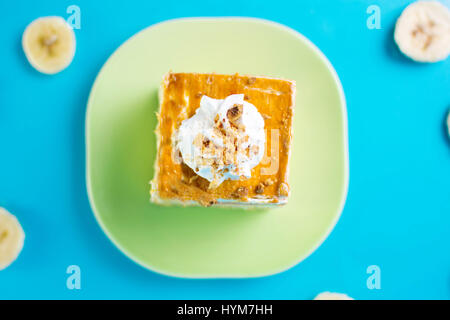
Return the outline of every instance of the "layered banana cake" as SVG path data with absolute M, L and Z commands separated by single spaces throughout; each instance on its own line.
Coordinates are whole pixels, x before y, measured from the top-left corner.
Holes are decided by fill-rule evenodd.
M 154 203 L 211 206 L 267 207 L 287 203 L 290 192 L 289 177 L 289 164 L 292 142 L 292 127 L 295 99 L 295 81 L 259 76 L 188 73 L 174 73 L 170 72 L 163 77 L 159 97 L 160 107 L 156 132 L 157 138 L 157 152 L 154 177 L 151 183 L 151 199 Z

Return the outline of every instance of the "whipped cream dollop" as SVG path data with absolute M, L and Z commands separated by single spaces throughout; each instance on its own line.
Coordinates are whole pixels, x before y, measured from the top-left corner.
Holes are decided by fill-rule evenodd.
M 180 127 L 174 134 L 175 149 L 180 152 L 183 162 L 192 169 L 195 173 L 211 182 L 209 188 L 214 188 L 220 185 L 226 179 L 236 180 L 251 177 L 251 169 L 258 165 L 263 157 L 265 142 L 264 119 L 254 105 L 244 100 L 244 94 L 233 94 L 222 100 L 203 96 L 200 102 L 200 106 L 192 117 L 183 121 Z

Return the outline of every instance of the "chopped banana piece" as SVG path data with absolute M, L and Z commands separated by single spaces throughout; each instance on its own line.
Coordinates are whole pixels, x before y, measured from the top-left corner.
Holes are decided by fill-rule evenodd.
M 448 136 L 450 137 L 450 109 L 447 115 L 446 123 L 447 123 Z
M 26 56 L 31 65 L 40 72 L 48 74 L 54 74 L 59 72 L 66 68 L 72 61 L 75 53 L 76 44 L 75 35 L 72 29 L 62 17 L 43 17 L 35 20 L 28 25 L 22 37 L 22 45 Z
M 410 5 L 403 11 L 396 24 L 394 38 L 400 50 L 406 55 L 415 61 L 424 62 L 436 62 L 446 59 L 450 52 L 450 12 L 448 8 L 442 4 L 436 1 L 418 1 Z
M 345 294 L 339 293 L 326 292 L 322 292 L 316 296 L 314 300 L 354 300 L 354 299 Z
M 14 262 L 20 253 L 23 247 L 25 235 L 23 230 L 19 222 L 16 217 L 11 214 L 3 208 L 0 208 L 0 270 L 4 269 Z

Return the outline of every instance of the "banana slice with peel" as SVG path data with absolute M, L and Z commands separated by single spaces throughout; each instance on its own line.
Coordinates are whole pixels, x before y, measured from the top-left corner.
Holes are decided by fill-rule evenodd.
M 16 217 L 11 214 L 3 208 L 0 208 L 0 270 L 4 269 L 14 262 L 20 253 L 23 247 L 25 235 L 23 230 L 19 222 Z
M 354 299 L 345 294 L 339 293 L 326 292 L 322 292 L 315 297 L 314 300 L 354 300 Z
M 30 23 L 27 27 L 22 38 L 22 45 L 26 56 L 31 65 L 40 72 L 48 74 L 54 74 L 63 70 L 72 62 L 75 52 L 76 44 L 74 32 L 67 22 L 61 17 L 52 16 L 39 18 Z
M 402 13 L 397 21 L 394 34 L 394 38 L 400 50 L 406 55 L 416 61 L 421 62 L 436 62 L 446 59 L 450 53 L 450 13 L 449 9 L 438 1 L 419 1 L 409 5 Z

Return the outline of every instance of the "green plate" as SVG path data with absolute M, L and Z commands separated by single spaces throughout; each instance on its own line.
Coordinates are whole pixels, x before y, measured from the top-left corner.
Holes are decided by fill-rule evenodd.
M 172 276 L 196 278 L 256 277 L 270 275 L 288 269 L 307 257 L 321 244 L 337 222 L 345 201 L 348 185 L 348 160 L 346 106 L 341 84 L 333 68 L 321 52 L 302 35 L 284 26 L 264 20 L 248 18 L 193 18 L 168 21 L 152 26 L 140 32 L 124 43 L 108 60 L 97 77 L 89 98 L 86 121 L 87 167 L 87 185 L 90 202 L 97 220 L 106 234 L 119 249 L 138 264 L 157 272 Z M 162 207 L 149 202 L 149 182 L 152 178 L 156 149 L 154 130 L 156 125 L 155 113 L 158 109 L 158 90 L 162 76 L 170 70 L 180 72 L 200 72 L 235 73 L 271 76 L 293 79 L 297 82 L 297 95 L 295 111 L 293 151 L 290 166 L 291 197 L 288 206 L 264 211 L 248 211 L 237 209 L 182 207 Z

